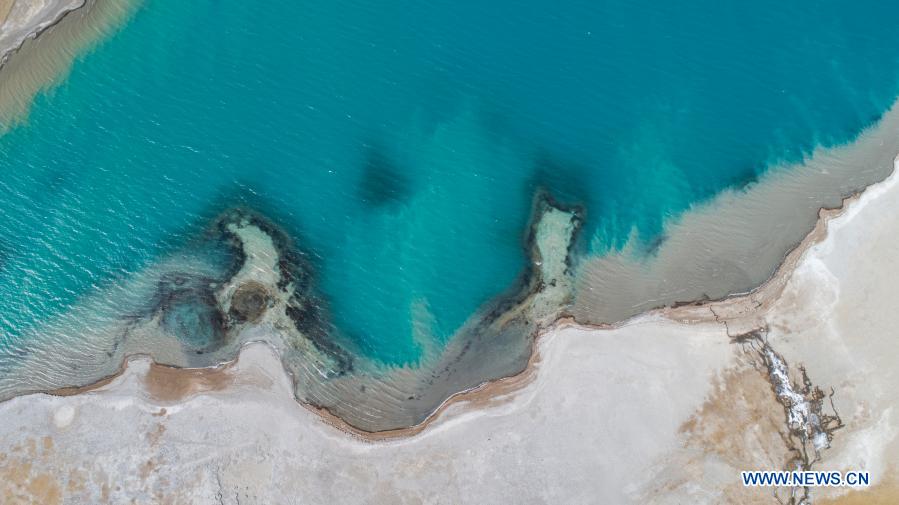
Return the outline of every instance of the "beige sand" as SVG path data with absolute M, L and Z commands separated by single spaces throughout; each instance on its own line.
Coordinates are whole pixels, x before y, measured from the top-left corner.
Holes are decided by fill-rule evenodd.
M 899 134 L 899 100 L 876 123 L 871 125 L 852 142 L 831 148 L 820 148 L 800 163 L 769 168 L 759 181 L 745 188 L 724 190 L 706 203 L 697 205 L 666 224 L 666 238 L 655 254 L 648 258 L 627 250 L 585 261 L 579 273 L 580 284 L 574 313 L 580 322 L 613 322 L 662 306 L 706 298 L 719 299 L 730 294 L 748 292 L 767 280 L 786 255 L 814 225 L 820 208 L 838 208 L 842 199 L 871 184 L 883 180 L 891 171 Z
M 85 5 L 85 0 L 29 0 L 25 1 L 7 0 L 0 0 L 0 64 L 6 61 L 9 55 L 20 47 L 26 39 L 33 37 L 55 24 L 67 14 Z
M 5 23 L 12 8 L 16 0 L 0 0 L 0 28 Z

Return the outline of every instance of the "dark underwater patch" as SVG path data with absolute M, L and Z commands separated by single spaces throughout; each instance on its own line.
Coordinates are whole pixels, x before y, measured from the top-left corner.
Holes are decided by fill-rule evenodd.
M 552 196 L 553 204 L 565 207 L 581 206 L 590 200 L 589 189 L 591 185 L 588 178 L 598 176 L 587 167 L 554 154 L 544 151 L 535 156 L 533 162 L 532 173 L 524 190 L 529 197 L 542 192 Z
M 663 233 L 658 233 L 650 240 L 645 244 L 645 249 L 644 254 L 647 256 L 655 256 L 660 251 L 662 246 L 669 238 L 667 234 Z
M 554 155 L 547 151 L 542 151 L 534 157 L 530 177 L 522 191 L 533 201 L 542 201 L 553 207 L 576 214 L 578 221 L 578 231 L 575 235 L 567 262 L 571 262 L 573 258 L 587 249 L 588 245 L 585 238 L 593 235 L 593 227 L 599 218 L 596 214 L 597 209 L 591 209 L 591 216 L 587 212 L 587 205 L 591 200 L 590 190 L 591 186 L 589 179 L 591 175 L 590 169 L 582 164 L 567 160 L 563 156 Z M 536 217 L 533 209 L 527 209 L 531 216 L 525 246 L 528 251 L 532 245 L 532 235 Z M 599 176 L 593 173 L 592 177 Z
M 760 168 L 756 169 L 753 165 L 747 165 L 735 173 L 728 185 L 731 188 L 738 191 L 744 191 L 759 181 L 760 174 L 764 172 L 764 168 Z
M 177 337 L 184 346 L 199 353 L 215 350 L 223 344 L 226 337 L 225 320 L 214 295 L 214 281 L 208 278 L 182 273 L 164 274 L 157 286 L 156 301 L 155 306 L 160 315 L 161 326 L 169 333 Z
M 383 207 L 398 204 L 408 199 L 411 195 L 411 186 L 408 179 L 384 147 L 376 145 L 366 145 L 364 149 L 361 174 L 357 189 L 357 198 L 371 207 Z

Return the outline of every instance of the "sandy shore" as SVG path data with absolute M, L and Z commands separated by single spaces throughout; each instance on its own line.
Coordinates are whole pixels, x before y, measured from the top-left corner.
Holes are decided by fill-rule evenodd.
M 1 134 L 24 119 L 35 95 L 52 87 L 68 74 L 76 58 L 81 56 L 121 26 L 136 9 L 137 0 L 0 0 L 0 20 L 3 19 L 3 6 L 10 9 L 4 21 L 0 21 L 0 133 Z
M 572 312 L 581 323 L 615 322 L 663 305 L 709 297 L 716 298 L 752 289 L 769 277 L 786 252 L 813 226 L 819 206 L 837 206 L 843 196 L 887 175 L 899 126 L 899 112 L 895 107 L 854 142 L 838 148 L 819 150 L 798 166 L 776 167 L 750 187 L 725 191 L 668 224 L 668 237 L 649 259 L 624 252 L 586 261 L 577 280 L 577 294 Z M 478 337 L 483 344 L 467 355 L 479 357 L 477 362 L 453 372 L 456 378 L 440 381 L 440 387 L 422 385 L 431 380 L 431 370 L 403 370 L 382 389 L 384 399 L 378 412 L 363 401 L 375 397 L 369 384 L 344 379 L 331 389 L 312 396 L 299 396 L 322 406 L 356 426 L 372 430 L 386 430 L 418 423 L 448 396 L 486 380 L 518 372 L 528 359 L 533 331 L 503 332 L 504 341 L 477 329 L 454 340 L 462 350 Z M 65 72 L 75 55 L 80 54 L 121 22 L 138 1 L 88 0 L 87 7 L 72 13 L 41 36 L 38 43 L 29 39 L 0 74 L 0 131 L 24 117 L 34 93 Z M 28 338 L 27 358 L 15 359 L 22 369 L 33 368 L 33 383 L 12 374 L 0 381 L 0 389 L 20 393 L 89 383 L 116 371 L 126 353 L 152 352 L 158 361 L 183 366 L 200 366 L 217 363 L 169 359 L 157 348 L 126 349 L 115 355 L 122 333 L 96 331 L 96 325 L 88 325 L 97 338 L 77 338 L 78 344 L 59 350 L 50 339 L 38 342 L 52 332 L 71 336 L 73 326 L 67 322 L 34 330 L 40 338 Z M 319 368 L 297 367 L 294 377 L 309 374 L 307 391 L 317 387 Z M 457 356 L 447 351 L 445 363 L 435 363 L 434 369 L 446 368 Z M 401 419 L 385 420 L 391 412 L 413 413 Z M 220 361 L 231 360 L 239 345 L 235 345 Z M 21 1 L 12 10 L 22 10 Z M 76 314 L 72 320 L 86 320 Z M 96 297 L 104 300 L 108 292 Z
M 0 67 L 4 64 L 12 53 L 19 49 L 27 39 L 34 38 L 48 28 L 56 24 L 67 14 L 84 6 L 86 0 L 0 0 Z
M 899 179 L 896 174 L 847 201 L 842 210 L 822 212 L 815 230 L 789 256 L 771 280 L 748 295 L 715 302 L 654 311 L 612 328 L 586 328 L 562 321 L 540 339 L 526 372 L 454 397 L 423 425 L 372 437 L 294 402 L 291 382 L 274 350 L 263 344 L 246 345 L 236 362 L 215 369 L 183 370 L 153 365 L 147 358 L 132 358 L 123 373 L 88 388 L 24 396 L 0 404 L 0 503 L 638 503 L 777 503 L 771 490 L 744 489 L 738 482 L 740 469 L 787 469 L 797 462 L 821 470 L 869 469 L 875 482 L 871 488 L 847 494 L 843 489 L 814 490 L 809 497 L 816 503 L 892 503 L 899 499 L 897 391 L 899 352 L 892 333 L 899 322 L 892 279 L 899 274 Z M 71 54 L 53 48 L 85 48 L 127 15 L 128 8 L 101 1 L 90 16 L 59 20 L 85 3 L 81 0 L 0 1 L 0 62 L 19 49 L 53 56 L 9 59 L 18 69 L 0 74 L 0 130 L 24 113 L 32 94 L 71 65 Z M 643 280 L 629 284 L 633 299 L 651 300 L 655 282 L 681 266 L 682 250 L 696 250 L 694 229 L 720 231 L 702 236 L 713 242 L 733 232 L 735 219 L 718 217 L 719 210 L 756 218 L 755 226 L 768 226 L 757 209 L 824 185 L 825 168 L 880 167 L 899 127 L 899 115 L 892 111 L 885 123 L 846 149 L 821 153 L 805 172 L 774 174 L 783 184 L 763 183 L 741 195 L 726 193 L 674 226 L 672 243 Z M 841 427 L 827 432 L 790 424 L 789 394 L 799 394 L 840 421 Z M 772 360 L 784 365 L 799 391 L 803 366 L 811 385 L 832 394 L 833 407 L 808 392 L 783 391 L 772 370 Z M 631 275 L 639 265 L 596 263 L 597 293 Z M 770 274 L 762 270 L 737 277 L 723 289 L 738 289 Z M 28 47 L 33 35 L 56 23 L 45 46 Z M 595 313 L 604 301 L 582 296 L 579 311 Z M 603 308 L 617 315 L 649 307 Z M 804 435 L 826 435 L 820 446 Z M 691 269 L 710 269 L 697 257 Z M 786 183 L 797 191 L 772 193 Z M 733 241 L 746 255 L 752 245 Z M 778 490 L 781 497 L 804 490 Z M 794 208 L 777 203 L 784 214 Z
M 290 381 L 272 350 L 261 343 L 246 346 L 235 364 L 211 371 L 166 369 L 136 357 L 119 377 L 93 389 L 68 396 L 28 395 L 0 405 L 0 501 L 7 503 L 250 503 L 520 503 L 777 503 L 771 491 L 742 488 L 738 472 L 747 469 L 782 469 L 797 462 L 797 443 L 788 424 L 788 412 L 760 346 L 777 353 L 798 390 L 802 364 L 811 384 L 833 394 L 833 404 L 842 424 L 807 462 L 815 470 L 867 469 L 875 484 L 866 490 L 824 489 L 810 492 L 815 503 L 890 503 L 896 496 L 899 421 L 894 414 L 899 398 L 895 388 L 899 352 L 892 330 L 899 323 L 892 281 L 899 273 L 899 176 L 895 175 L 848 202 L 842 212 L 825 212 L 817 228 L 771 281 L 750 295 L 720 302 L 652 312 L 613 329 L 558 327 L 541 338 L 528 377 L 509 389 L 501 383 L 449 403 L 424 430 L 411 437 L 372 441 L 339 430 L 293 400 Z M 746 338 L 747 331 L 765 329 L 755 341 Z
M 899 100 L 878 119 L 850 142 L 832 147 L 819 147 L 798 163 L 773 165 L 756 181 L 743 188 L 724 189 L 709 201 L 697 205 L 665 225 L 665 239 L 655 253 L 647 257 L 628 249 L 582 262 L 578 273 L 579 287 L 573 312 L 581 323 L 614 322 L 663 306 L 703 299 L 718 299 L 755 289 L 769 279 L 787 255 L 816 224 L 820 208 L 840 208 L 843 199 L 888 176 L 892 170 L 899 130 Z

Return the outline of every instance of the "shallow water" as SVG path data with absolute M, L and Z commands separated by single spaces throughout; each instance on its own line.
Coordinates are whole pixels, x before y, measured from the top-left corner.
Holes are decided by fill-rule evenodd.
M 110 297 L 134 278 L 188 249 L 201 256 L 202 269 L 228 263 L 214 252 L 195 245 L 217 215 L 234 206 L 255 208 L 284 229 L 313 268 L 334 337 L 364 357 L 389 365 L 413 364 L 446 344 L 481 306 L 509 290 L 526 266 L 525 238 L 533 195 L 542 186 L 561 202 L 582 205 L 587 212 L 578 257 L 598 257 L 628 248 L 628 258 L 652 257 L 663 242 L 666 223 L 726 189 L 744 187 L 774 164 L 787 167 L 819 146 L 847 142 L 882 115 L 899 91 L 899 42 L 890 23 L 899 7 L 822 2 L 784 5 L 774 1 L 736 7 L 706 0 L 673 7 L 634 1 L 537 3 L 444 1 L 383 3 L 366 1 L 249 3 L 230 0 L 179 2 L 147 0 L 124 27 L 75 64 L 69 76 L 54 90 L 38 95 L 26 120 L 0 138 L 0 350 L 9 362 L 75 309 L 103 320 L 117 320 L 132 306 Z M 585 320 L 604 306 L 602 296 L 578 308 Z M 621 276 L 599 285 L 605 294 L 629 280 Z M 799 216 L 786 241 L 808 224 L 808 213 Z M 777 254 L 761 257 L 759 273 L 773 268 Z M 633 289 L 635 298 L 656 297 L 656 289 Z M 600 321 L 628 313 L 624 309 L 595 317 Z M 853 188 L 842 179 L 831 185 L 840 191 Z M 715 290 L 700 283 L 691 296 Z

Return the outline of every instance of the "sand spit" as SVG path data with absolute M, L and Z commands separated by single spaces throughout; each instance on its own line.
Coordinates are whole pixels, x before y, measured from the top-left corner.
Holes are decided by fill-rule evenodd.
M 292 383 L 270 346 L 246 345 L 235 363 L 212 372 L 156 369 L 147 358 L 133 358 L 124 373 L 102 386 L 75 396 L 27 395 L 0 404 L 0 496 L 8 503 L 359 503 L 779 503 L 855 503 L 887 498 L 894 492 L 899 464 L 896 377 L 899 354 L 892 332 L 899 322 L 892 279 L 899 275 L 899 173 L 847 202 L 843 213 L 827 212 L 816 230 L 771 281 L 749 296 L 650 313 L 604 330 L 562 324 L 540 338 L 528 377 L 506 391 L 501 382 L 446 404 L 440 414 L 414 436 L 374 442 L 333 429 L 321 416 L 293 401 Z M 814 441 L 816 430 L 805 431 L 814 449 L 807 454 L 815 470 L 870 470 L 874 485 L 867 489 L 767 489 L 743 488 L 738 477 L 742 469 L 788 469 L 798 454 L 784 434 L 810 418 L 780 401 L 788 395 L 823 390 L 826 415 L 838 413 L 842 426 L 832 431 L 826 444 Z M 767 348 L 775 350 L 778 359 L 764 360 Z

